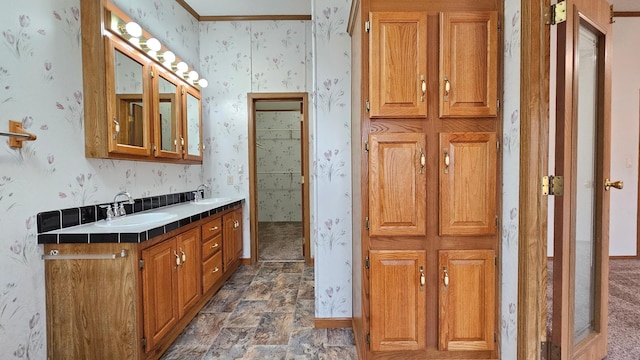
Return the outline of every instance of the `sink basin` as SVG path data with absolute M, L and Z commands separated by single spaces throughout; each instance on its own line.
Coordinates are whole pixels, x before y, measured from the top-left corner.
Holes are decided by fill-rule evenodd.
M 192 203 L 196 205 L 213 205 L 221 203 L 229 202 L 233 199 L 231 198 L 226 197 L 222 197 L 220 198 L 216 198 L 202 199 Z
M 165 221 L 170 220 L 178 216 L 175 214 L 163 212 L 156 212 L 154 213 L 144 213 L 138 214 L 128 215 L 124 217 L 115 218 L 110 221 L 102 220 L 95 223 L 95 226 L 100 227 L 130 227 L 151 225 Z

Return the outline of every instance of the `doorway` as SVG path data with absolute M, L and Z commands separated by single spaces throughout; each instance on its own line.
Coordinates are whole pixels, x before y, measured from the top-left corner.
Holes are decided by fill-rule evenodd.
M 279 261 L 311 263 L 310 244 L 310 232 L 308 168 L 308 93 L 248 93 L 249 117 L 249 155 L 251 263 Z

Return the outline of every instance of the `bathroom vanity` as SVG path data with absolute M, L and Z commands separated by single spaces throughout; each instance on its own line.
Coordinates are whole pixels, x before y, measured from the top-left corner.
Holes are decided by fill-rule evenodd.
M 200 310 L 236 270 L 241 263 L 242 247 L 242 208 L 244 200 L 227 198 L 183 202 L 133 214 L 109 222 L 102 220 L 46 232 L 39 235 L 39 242 L 44 243 L 47 308 L 47 350 L 49 359 L 158 359 Z M 65 210 L 60 210 L 63 223 Z M 48 219 L 43 215 L 43 224 Z

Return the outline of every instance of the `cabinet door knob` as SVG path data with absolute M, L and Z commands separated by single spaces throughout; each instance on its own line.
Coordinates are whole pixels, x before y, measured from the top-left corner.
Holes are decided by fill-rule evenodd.
M 420 75 L 421 85 L 421 89 L 422 93 L 421 96 L 421 102 L 424 102 L 425 97 L 427 88 L 426 84 L 425 77 L 424 75 Z
M 443 169 L 444 174 L 448 174 L 449 173 L 450 157 L 449 153 L 447 149 L 443 149 L 444 155 L 444 171 Z
M 426 282 L 426 279 L 423 266 L 420 266 L 419 270 L 420 274 L 420 291 L 424 291 L 424 287 Z
M 174 251 L 174 254 L 176 258 L 176 265 L 179 266 L 181 265 L 180 256 L 176 253 L 178 252 Z
M 186 257 L 187 258 L 186 254 L 180 247 L 181 256 L 182 254 L 181 258 L 183 265 L 186 261 Z
M 448 101 L 448 97 L 451 90 L 451 85 L 449 80 L 448 77 L 445 76 L 444 81 L 444 101 L 446 102 Z
M 120 130 L 120 125 L 118 121 L 117 121 L 115 117 L 111 120 L 115 123 L 115 131 L 113 135 L 113 139 L 115 140 L 119 136 Z
M 212 232 L 218 230 L 218 226 L 214 226 L 214 227 L 209 228 L 209 231 Z
M 217 242 L 213 244 L 212 244 L 210 248 L 213 249 L 218 247 L 219 245 Z
M 212 274 L 214 274 L 218 272 L 219 272 L 219 268 L 217 267 L 216 267 L 212 270 Z

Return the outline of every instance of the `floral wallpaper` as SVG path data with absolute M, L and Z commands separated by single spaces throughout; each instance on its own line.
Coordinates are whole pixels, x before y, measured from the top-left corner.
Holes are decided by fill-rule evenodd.
M 256 143 L 258 194 L 258 221 L 289 222 L 302 221 L 301 160 L 300 111 L 258 111 L 256 115 Z
M 350 74 L 350 37 L 345 33 L 351 0 L 312 0 L 312 21 L 276 21 L 198 22 L 174 1 L 140 0 L 113 0 L 118 6 L 209 80 L 209 86 L 202 93 L 205 160 L 203 166 L 93 159 L 84 158 L 83 96 L 79 0 L 32 0 L 28 5 L 13 3 L 5 5 L 0 16 L 0 112 L 4 116 L 0 125 L 11 119 L 21 121 L 25 130 L 38 135 L 37 141 L 25 143 L 21 150 L 9 149 L 6 138 L 0 138 L 0 251 L 0 359 L 46 359 L 46 323 L 42 250 L 36 243 L 35 215 L 42 211 L 109 201 L 117 191 L 126 190 L 138 197 L 190 190 L 204 181 L 211 185 L 213 195 L 233 194 L 248 197 L 247 92 L 310 92 L 311 229 L 316 279 L 316 317 L 321 318 L 347 318 L 351 316 L 351 281 Z M 504 131 L 503 268 L 517 267 L 517 186 L 519 134 L 518 98 L 519 60 L 519 1 L 505 0 L 505 48 Z M 503 273 L 502 358 L 515 358 L 515 333 L 517 276 L 514 272 Z M 245 228 L 245 257 L 248 257 L 248 228 Z M 246 227 L 250 216 L 244 213 Z
M 46 322 L 44 284 L 44 262 L 41 258 L 42 247 L 37 245 L 35 216 L 37 212 L 110 201 L 118 191 L 127 190 L 135 197 L 186 191 L 194 188 L 202 182 L 202 166 L 195 166 L 96 159 L 87 159 L 84 155 L 84 113 L 80 32 L 80 0 L 32 0 L 28 4 L 16 2 L 4 4 L 0 17 L 0 112 L 0 129 L 8 131 L 8 119 L 21 121 L 24 129 L 37 135 L 37 141 L 24 143 L 22 150 L 8 147 L 8 137 L 0 138 L 0 259 L 0 359 L 46 359 Z M 193 26 L 188 13 L 178 6 L 170 6 L 147 0 L 136 2 L 135 16 L 144 19 L 155 18 L 162 9 L 163 21 L 174 24 L 169 28 L 161 27 L 168 45 L 188 61 L 198 61 L 197 42 L 181 40 L 198 38 L 198 28 Z M 149 21 L 147 30 L 155 34 L 153 26 L 160 21 Z
M 502 164 L 503 168 L 502 191 L 502 232 L 501 269 L 518 269 L 518 220 L 519 198 L 520 124 L 520 77 L 521 5 L 519 0 L 505 0 L 504 7 L 504 50 L 503 113 Z M 501 359 L 517 359 L 517 310 L 518 288 L 518 271 L 502 271 L 501 312 L 500 344 Z

